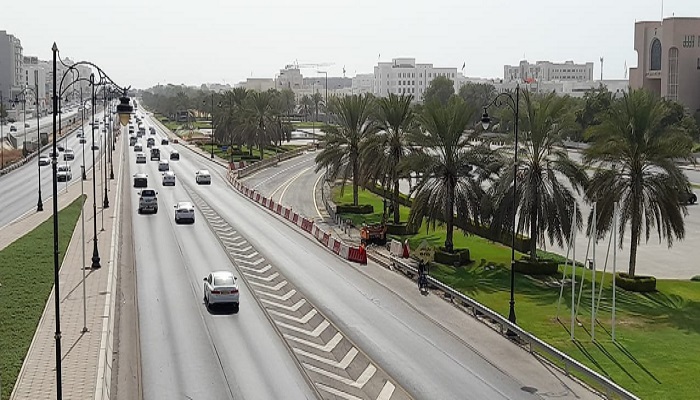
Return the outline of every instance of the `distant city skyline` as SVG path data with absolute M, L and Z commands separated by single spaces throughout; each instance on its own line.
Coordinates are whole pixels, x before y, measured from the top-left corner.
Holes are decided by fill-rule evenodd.
M 63 57 L 94 62 L 121 84 L 144 88 L 165 83 L 195 85 L 206 83 L 225 83 L 233 85 L 249 77 L 271 78 L 288 63 L 332 63 L 322 69 L 332 76 L 351 76 L 372 72 L 376 63 L 406 56 L 439 67 L 454 67 L 468 77 L 502 78 L 504 65 L 517 65 L 521 60 L 563 62 L 594 63 L 594 79 L 600 79 L 600 57 L 604 58 L 604 79 L 625 78 L 625 68 L 636 66 L 637 56 L 634 47 L 634 21 L 662 19 L 661 0 L 619 0 L 614 2 L 599 0 L 573 4 L 552 0 L 541 0 L 525 3 L 500 0 L 489 2 L 438 0 L 427 2 L 393 0 L 380 2 L 361 0 L 328 6 L 328 2 L 309 0 L 290 2 L 275 0 L 220 2 L 205 0 L 196 8 L 181 0 L 151 0 L 147 3 L 135 0 L 102 3 L 80 0 L 60 4 L 47 0 L 4 3 L 0 27 L 21 40 L 24 55 L 50 60 L 52 43 L 56 42 Z M 663 16 L 700 17 L 700 4 L 695 0 L 664 0 Z M 305 77 L 321 76 L 314 67 L 301 70 Z

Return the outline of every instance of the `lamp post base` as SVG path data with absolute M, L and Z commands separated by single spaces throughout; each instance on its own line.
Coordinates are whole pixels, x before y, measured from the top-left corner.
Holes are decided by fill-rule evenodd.
M 39 212 L 43 211 L 43 203 L 41 199 L 41 197 L 39 197 L 37 204 L 37 212 Z
M 94 242 L 93 255 L 91 259 L 92 262 L 91 267 L 93 269 L 97 269 L 101 268 L 100 262 L 100 258 L 97 245 L 97 239 L 95 236 Z
M 114 180 L 114 177 L 113 166 L 114 165 L 110 164 L 110 180 Z
M 86 171 L 86 170 L 84 166 L 81 166 L 82 174 L 82 180 L 85 181 L 87 180 Z
M 105 188 L 105 191 L 103 203 L 103 209 L 109 208 L 109 202 L 107 193 Z

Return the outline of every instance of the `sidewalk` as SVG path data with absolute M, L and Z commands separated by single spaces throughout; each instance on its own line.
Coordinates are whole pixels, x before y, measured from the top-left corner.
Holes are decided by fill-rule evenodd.
M 118 229 L 118 219 L 119 205 L 116 197 L 123 151 L 122 140 L 118 139 L 114 155 L 115 180 L 110 180 L 108 197 L 110 205 L 101 216 L 104 188 L 100 192 L 99 180 L 104 171 L 98 167 L 95 174 L 98 180 L 97 197 L 97 213 L 98 246 L 102 269 L 90 270 L 93 247 L 92 182 L 90 172 L 84 184 L 86 199 L 84 211 L 85 239 L 82 235 L 82 222 L 79 218 L 60 270 L 60 281 L 62 373 L 62 390 L 64 399 L 100 399 L 109 392 L 112 356 L 111 345 L 111 329 L 113 313 L 112 296 L 115 271 L 113 267 L 115 250 L 113 236 Z M 16 400 L 52 399 L 56 397 L 54 292 L 52 291 L 10 398 Z M 32 214 L 6 227 L 3 233 L 3 241 L 14 241 L 51 216 L 51 203 L 45 205 L 43 213 Z M 59 192 L 59 207 L 64 207 L 82 194 L 80 183 L 69 186 L 68 193 L 63 190 Z M 87 332 L 83 332 L 83 258 L 83 239 L 85 244 L 85 264 L 86 322 Z M 0 242 L 0 247 L 7 245 Z

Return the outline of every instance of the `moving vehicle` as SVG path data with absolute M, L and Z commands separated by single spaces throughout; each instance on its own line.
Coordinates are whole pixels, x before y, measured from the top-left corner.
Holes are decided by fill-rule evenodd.
M 137 142 L 134 146 L 134 150 L 135 152 L 139 152 L 143 151 L 143 148 L 142 144 Z
M 155 147 L 152 147 L 150 153 L 150 159 L 153 161 L 160 161 L 160 152 L 159 148 Z
M 161 141 L 161 145 L 168 145 L 169 143 L 169 142 L 167 138 L 163 138 Z
M 140 152 L 141 153 L 137 153 L 136 158 L 136 163 L 139 164 L 145 164 L 147 161 L 146 156 L 144 153 Z
M 29 128 L 30 126 L 30 124 L 29 123 L 25 123 L 24 126 L 25 128 Z
M 178 160 L 180 159 L 180 155 L 178 151 L 174 150 L 170 152 L 170 160 Z
M 176 181 L 175 174 L 173 171 L 167 171 L 163 174 L 162 185 L 165 186 L 175 186 Z
M 155 145 L 155 139 L 153 138 L 148 138 L 147 141 L 147 147 L 149 147 L 149 148 Z
M 10 132 L 17 132 L 17 129 L 15 125 L 11 125 L 10 128 Z
M 137 142 L 138 138 L 135 136 L 131 136 L 129 140 L 129 144 L 130 146 L 134 146 Z
M 75 159 L 75 155 L 72 149 L 68 148 L 64 150 L 64 161 L 71 161 Z
M 153 213 L 158 213 L 157 192 L 153 189 L 144 189 L 139 192 L 139 203 L 138 212 L 139 214 L 149 211 Z
M 149 126 L 149 131 L 151 135 L 155 135 L 156 134 L 156 130 L 155 127 L 151 126 L 150 128 Z
M 59 152 L 63 152 L 65 149 L 63 145 L 61 144 L 57 144 L 57 149 Z
M 81 144 L 82 144 L 86 143 L 86 139 L 84 137 L 80 137 L 79 142 Z
M 145 133 L 145 128 L 141 126 L 139 126 L 138 131 L 139 136 L 141 136 L 145 135 L 146 131 Z
M 158 166 L 158 170 L 161 171 L 169 171 L 169 164 L 168 160 L 160 160 Z
M 387 240 L 386 237 L 387 228 L 385 224 L 377 224 L 369 225 L 363 224 L 362 228 L 360 229 L 361 243 L 366 245 L 367 244 L 372 244 L 385 245 Z
M 195 213 L 193 204 L 190 202 L 179 202 L 174 206 L 175 210 L 174 218 L 177 224 L 184 222 L 195 223 Z
M 70 167 L 67 165 L 59 165 L 58 168 L 56 178 L 57 182 L 66 182 L 72 180 L 72 173 Z
M 133 179 L 134 179 L 133 183 L 133 187 L 139 187 L 144 188 L 148 186 L 148 175 L 144 173 L 138 173 L 133 175 Z
M 47 155 L 41 155 L 39 158 L 38 162 L 39 166 L 47 166 L 51 164 L 51 158 Z
M 199 170 L 196 172 L 195 179 L 197 184 L 211 184 L 211 176 L 208 170 Z
M 236 314 L 239 310 L 239 288 L 236 282 L 237 278 L 230 271 L 218 271 L 210 273 L 207 277 L 204 278 L 204 301 L 207 309 L 216 304 L 229 304 L 233 305 L 233 309 Z

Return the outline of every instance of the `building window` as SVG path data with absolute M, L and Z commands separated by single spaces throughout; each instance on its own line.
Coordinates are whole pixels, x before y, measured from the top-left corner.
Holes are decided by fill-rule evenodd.
M 683 46 L 685 48 L 694 48 L 695 46 L 695 36 L 693 35 L 686 35 L 685 37 L 684 35 Z
M 658 38 L 654 38 L 651 44 L 650 57 L 650 71 L 661 71 L 661 65 L 662 49 L 660 40 Z
M 700 70 L 700 58 L 698 58 L 697 61 L 697 69 Z
M 678 99 L 678 58 L 678 50 L 676 47 L 672 47 L 669 51 L 669 65 L 667 98 L 670 100 L 677 101 Z

